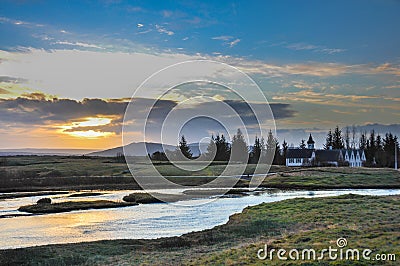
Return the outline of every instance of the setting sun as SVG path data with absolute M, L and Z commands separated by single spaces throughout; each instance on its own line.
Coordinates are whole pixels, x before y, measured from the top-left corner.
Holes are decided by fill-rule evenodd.
M 100 130 L 93 130 L 93 127 L 104 126 L 110 124 L 112 120 L 111 118 L 97 117 L 89 117 L 84 119 L 84 121 L 74 122 L 68 125 L 61 126 L 61 131 L 62 133 L 67 134 L 71 136 L 83 138 L 94 138 L 107 137 L 112 135 L 115 133 L 109 132 L 104 132 Z M 87 130 L 83 129 L 87 128 Z

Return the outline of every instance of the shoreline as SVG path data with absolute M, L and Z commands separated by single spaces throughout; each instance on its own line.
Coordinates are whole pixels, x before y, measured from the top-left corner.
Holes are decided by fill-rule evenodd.
M 210 229 L 184 234 L 180 236 L 154 239 L 132 239 L 104 240 L 64 244 L 53 244 L 23 248 L 7 249 L 0 250 L 0 264 L 10 258 L 9 264 L 27 263 L 49 263 L 53 255 L 57 254 L 58 258 L 54 263 L 76 264 L 95 263 L 91 259 L 96 258 L 101 265 L 114 262 L 131 263 L 138 260 L 143 263 L 150 262 L 156 264 L 170 263 L 172 259 L 181 263 L 193 265 L 212 264 L 222 264 L 228 260 L 240 263 L 240 258 L 236 254 L 254 254 L 250 259 L 253 263 L 257 262 L 256 251 L 261 242 L 268 240 L 271 245 L 294 245 L 291 247 L 328 244 L 327 239 L 335 239 L 345 232 L 349 241 L 358 245 L 365 242 L 372 244 L 379 243 L 378 250 L 390 250 L 400 244 L 400 232 L 395 233 L 399 220 L 400 208 L 400 196 L 364 196 L 351 194 L 346 195 L 312 199 L 298 198 L 269 203 L 264 203 L 245 208 L 242 212 L 230 216 L 228 222 Z M 319 218 L 319 222 L 315 223 L 314 218 L 309 216 L 304 210 L 311 210 L 316 213 Z M 366 230 L 361 233 L 353 228 L 353 224 L 362 223 Z M 195 254 L 192 259 L 185 257 L 186 253 Z M 284 232 L 290 232 L 290 238 L 285 237 Z M 373 239 L 368 236 L 371 232 L 375 233 Z M 384 232 L 392 232 L 389 236 Z M 365 222 L 365 216 L 370 218 Z M 391 247 L 385 244 L 391 242 Z M 295 239 L 304 239 L 299 242 Z

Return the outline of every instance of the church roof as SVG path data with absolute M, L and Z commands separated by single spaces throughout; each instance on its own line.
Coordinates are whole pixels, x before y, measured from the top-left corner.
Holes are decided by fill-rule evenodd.
M 311 158 L 312 156 L 313 149 L 301 149 L 297 148 L 295 149 L 289 149 L 288 148 L 286 157 L 289 158 Z
M 315 143 L 313 139 L 311 133 L 307 142 L 307 144 L 314 144 Z
M 317 150 L 316 153 L 316 157 L 317 161 L 324 162 L 328 162 L 339 161 L 341 152 L 341 150 Z

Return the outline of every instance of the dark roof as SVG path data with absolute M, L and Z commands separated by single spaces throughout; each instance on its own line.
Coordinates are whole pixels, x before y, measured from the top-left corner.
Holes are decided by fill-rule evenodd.
M 286 157 L 289 158 L 311 158 L 313 150 L 314 149 L 300 149 L 296 148 L 298 149 L 289 149 L 288 148 Z
M 341 152 L 341 150 L 317 150 L 316 153 L 316 160 L 322 162 L 328 162 L 339 161 Z
M 311 133 L 307 142 L 307 144 L 314 144 L 315 143 L 311 135 Z

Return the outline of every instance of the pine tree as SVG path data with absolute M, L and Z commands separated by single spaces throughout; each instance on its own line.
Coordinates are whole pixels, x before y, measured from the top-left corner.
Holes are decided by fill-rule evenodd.
M 278 141 L 275 137 L 275 152 L 273 162 L 273 164 L 278 165 L 282 164 L 282 158 L 280 146 Z
M 331 129 L 330 129 L 327 135 L 326 139 L 326 143 L 324 144 L 324 148 L 327 149 L 329 149 L 333 147 L 333 137 Z
M 336 126 L 335 130 L 333 134 L 333 149 L 342 149 L 344 148 L 342 134 L 341 129 L 340 131 L 339 126 Z
M 193 158 L 192 157 L 192 154 L 190 148 L 187 144 L 187 142 L 184 136 L 182 135 L 181 139 L 179 143 L 179 148 L 181 152 L 182 155 L 189 159 Z
M 231 151 L 231 159 L 234 161 L 247 163 L 248 161 L 248 148 L 246 142 L 242 133 L 240 129 L 238 129 L 236 135 L 233 136 Z
M 302 149 L 306 149 L 306 146 L 305 141 L 306 140 L 302 139 L 300 144 L 300 148 Z
M 367 163 L 370 165 L 375 165 L 376 163 L 376 157 L 375 159 L 376 151 L 376 146 L 375 131 L 373 130 L 371 130 L 369 139 L 367 140 L 366 155 Z
M 287 155 L 288 145 L 286 141 L 285 142 L 285 138 L 282 144 L 282 156 L 283 164 L 287 163 L 286 162 Z
M 255 139 L 254 145 L 252 146 L 251 157 L 251 163 L 257 163 L 259 162 L 262 150 L 261 143 L 260 139 L 256 136 Z
M 212 135 L 209 143 L 207 147 L 207 150 L 205 156 L 207 160 L 214 161 L 216 157 L 217 150 L 216 148 L 215 139 L 213 135 Z
M 366 133 L 365 131 L 361 133 L 360 141 L 359 146 L 360 149 L 362 150 L 366 150 L 367 146 L 367 138 Z

